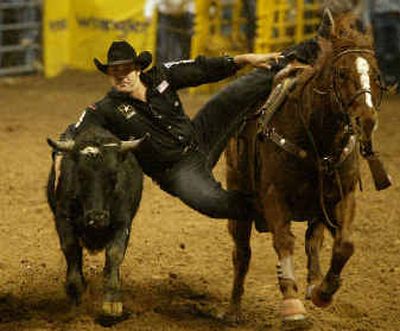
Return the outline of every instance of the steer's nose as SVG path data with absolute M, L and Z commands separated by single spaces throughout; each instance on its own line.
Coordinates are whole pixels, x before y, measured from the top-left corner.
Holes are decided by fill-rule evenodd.
M 108 226 L 109 224 L 109 211 L 104 211 L 92 210 L 87 212 L 85 219 L 86 221 L 86 225 L 93 228 L 103 228 Z

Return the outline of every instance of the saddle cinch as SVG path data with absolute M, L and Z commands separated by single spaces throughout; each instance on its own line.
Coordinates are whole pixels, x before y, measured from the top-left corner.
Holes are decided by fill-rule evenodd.
M 269 123 L 273 116 L 278 110 L 289 94 L 295 87 L 297 79 L 295 76 L 286 78 L 274 88 L 268 99 L 256 114 L 258 118 L 257 128 L 257 135 L 269 139 L 287 152 L 292 154 L 302 159 L 308 158 L 307 152 L 286 139 L 274 130 L 269 127 Z M 360 155 L 367 161 L 374 183 L 375 189 L 378 191 L 386 189 L 392 185 L 392 181 L 390 176 L 387 172 L 382 161 L 381 160 L 378 153 L 373 150 L 371 141 L 367 141 L 365 142 L 360 142 Z

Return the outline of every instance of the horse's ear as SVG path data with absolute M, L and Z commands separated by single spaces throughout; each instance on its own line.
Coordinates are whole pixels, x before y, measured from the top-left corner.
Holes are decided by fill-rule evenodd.
M 327 39 L 334 34 L 335 28 L 335 23 L 332 12 L 328 7 L 327 9 L 325 9 L 323 14 L 321 23 L 318 29 L 318 34 L 322 37 L 326 38 Z
M 366 34 L 368 32 L 368 28 L 366 24 L 362 21 L 364 20 L 358 18 L 355 22 L 355 27 L 359 33 Z

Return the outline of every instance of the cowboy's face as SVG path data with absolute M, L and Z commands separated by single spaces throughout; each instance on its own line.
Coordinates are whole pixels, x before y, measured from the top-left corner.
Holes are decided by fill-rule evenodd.
M 112 65 L 108 67 L 107 73 L 110 77 L 112 86 L 116 89 L 121 92 L 130 93 L 136 88 L 139 81 L 140 71 L 134 64 L 130 63 L 124 64 Z

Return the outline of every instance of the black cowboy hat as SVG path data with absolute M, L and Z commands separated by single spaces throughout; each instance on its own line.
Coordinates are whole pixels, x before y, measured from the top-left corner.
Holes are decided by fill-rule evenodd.
M 132 63 L 133 64 L 142 70 L 146 69 L 150 65 L 152 61 L 152 56 L 150 52 L 146 51 L 141 52 L 138 56 L 135 50 L 128 42 L 124 41 L 113 41 L 108 50 L 107 57 L 107 63 L 103 64 L 96 58 L 93 60 L 98 70 L 99 70 L 107 75 L 107 68 L 112 65 L 125 64 Z

